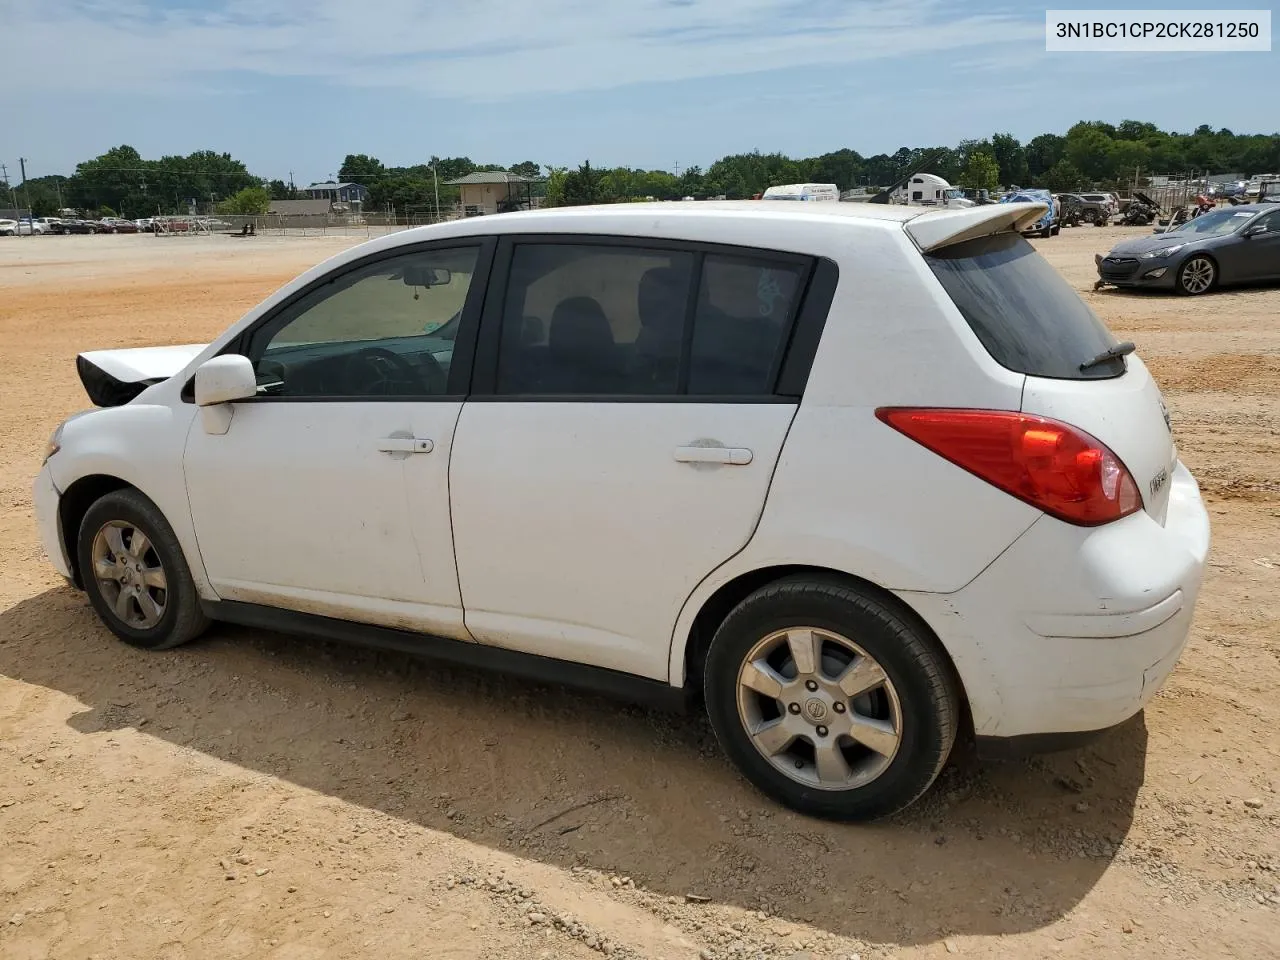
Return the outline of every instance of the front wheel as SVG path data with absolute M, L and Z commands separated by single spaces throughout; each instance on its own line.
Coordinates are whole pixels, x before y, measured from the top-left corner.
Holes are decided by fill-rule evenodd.
M 165 650 L 192 640 L 206 629 L 209 622 L 202 612 L 190 570 L 174 532 L 156 505 L 135 489 L 123 489 L 107 494 L 94 503 L 86 513 L 79 530 L 77 549 L 81 579 L 91 603 L 103 623 L 124 642 L 148 650 Z
M 1192 256 L 1179 269 L 1177 276 L 1177 288 L 1180 293 L 1190 296 L 1202 294 L 1212 289 L 1217 280 L 1217 270 L 1215 262 L 1207 256 Z
M 780 580 L 753 593 L 730 613 L 713 638 L 705 663 L 704 694 L 711 723 L 723 748 L 747 778 L 763 792 L 800 813 L 840 820 L 874 820 L 906 808 L 928 789 L 944 766 L 956 738 L 960 691 L 944 653 L 915 619 L 871 592 L 835 578 L 804 576 Z

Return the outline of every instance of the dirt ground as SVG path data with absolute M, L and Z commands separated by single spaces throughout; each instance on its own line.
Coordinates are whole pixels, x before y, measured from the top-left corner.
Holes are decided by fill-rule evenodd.
M 50 430 L 86 403 L 72 361 L 81 349 L 206 341 L 296 272 L 354 242 L 342 239 L 59 237 L 0 240 L 0 808 L 0 957 L 117 960 L 487 957 L 828 958 L 1277 957 L 1280 945 L 1280 398 L 1280 289 L 1225 292 L 1198 299 L 1092 292 L 1093 259 L 1126 231 L 1080 227 L 1037 245 L 1121 337 L 1132 338 L 1165 389 L 1183 457 L 1202 482 L 1214 522 L 1211 565 L 1188 650 L 1168 686 L 1142 716 L 1084 750 L 1011 765 L 953 764 L 924 802 L 891 822 L 855 828 L 805 819 L 767 803 L 730 769 L 701 718 L 657 715 L 582 695 L 396 657 L 224 626 L 172 654 L 144 654 L 115 641 L 40 556 L 28 489 Z

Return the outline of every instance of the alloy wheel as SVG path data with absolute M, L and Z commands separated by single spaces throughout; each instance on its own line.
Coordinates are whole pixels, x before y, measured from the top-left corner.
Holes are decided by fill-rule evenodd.
M 1181 277 L 1181 282 L 1184 289 L 1188 294 L 1199 294 L 1205 292 L 1212 286 L 1216 272 L 1213 262 L 1204 257 L 1195 257 L 1182 266 Z
M 897 692 L 882 666 L 853 640 L 832 631 L 808 627 L 794 627 L 772 633 L 758 642 L 743 660 L 737 680 L 738 716 L 754 747 L 776 769 L 794 781 L 818 789 L 836 791 L 864 786 L 882 775 L 896 756 L 902 739 L 902 712 Z
M 91 549 L 93 572 L 99 590 L 117 618 L 130 627 L 143 630 L 155 627 L 164 616 L 168 599 L 168 581 L 164 567 L 150 539 L 140 528 L 126 521 L 110 521 L 100 528 L 94 538 Z

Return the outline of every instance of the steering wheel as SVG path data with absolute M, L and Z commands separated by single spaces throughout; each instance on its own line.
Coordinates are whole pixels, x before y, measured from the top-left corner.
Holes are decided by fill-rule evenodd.
M 381 347 L 368 347 L 351 354 L 344 365 L 344 380 L 347 391 L 354 396 L 391 396 L 422 391 L 423 385 L 414 366 L 400 355 Z

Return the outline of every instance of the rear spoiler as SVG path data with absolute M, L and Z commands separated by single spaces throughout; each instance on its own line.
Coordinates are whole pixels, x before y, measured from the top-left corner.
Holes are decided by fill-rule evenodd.
M 1029 228 L 1043 218 L 1049 208 L 1047 203 L 1020 202 L 982 205 L 961 209 L 933 209 L 904 223 L 905 230 L 922 251 L 927 252 L 980 237 L 1007 231 L 1020 231 Z

